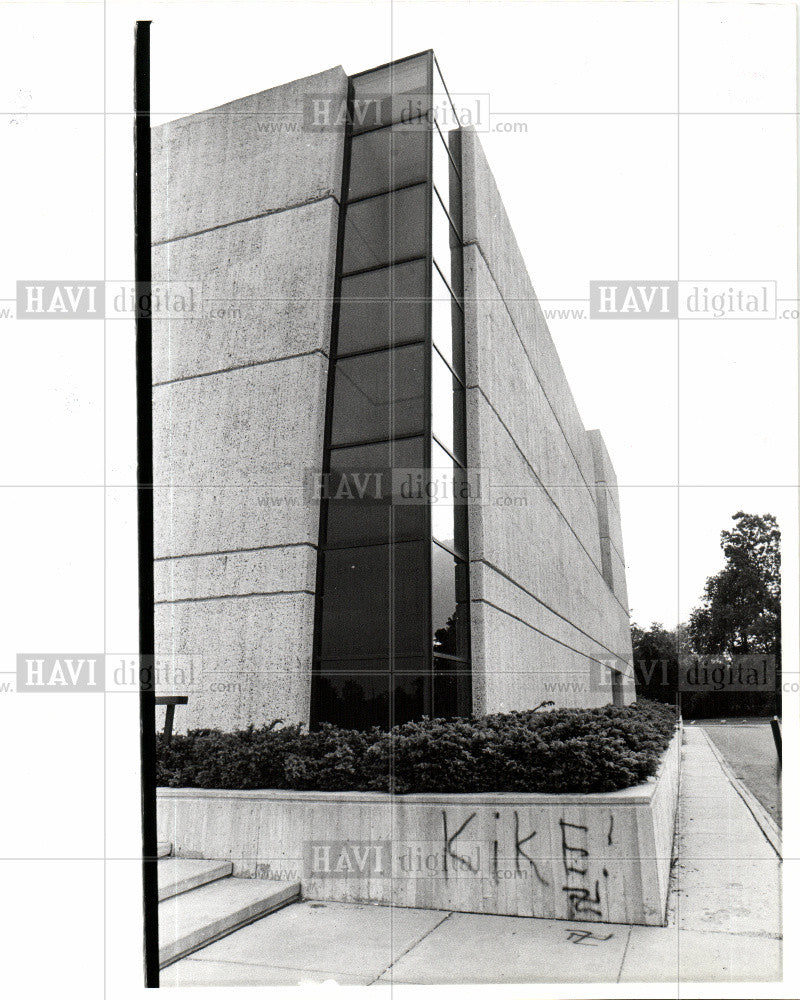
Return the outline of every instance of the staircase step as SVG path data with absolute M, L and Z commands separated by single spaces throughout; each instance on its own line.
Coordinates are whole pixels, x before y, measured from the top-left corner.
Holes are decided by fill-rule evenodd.
M 235 878 L 230 877 L 218 880 L 165 900 L 159 904 L 159 958 L 161 968 L 300 898 L 300 882 L 278 884 L 264 880 Z
M 158 842 L 156 856 L 158 859 L 166 857 L 170 855 L 172 850 L 172 846 L 171 842 Z
M 158 882 L 159 890 L 158 897 L 161 901 L 219 879 L 232 875 L 233 866 L 231 862 L 209 860 L 174 858 L 168 857 L 158 862 Z

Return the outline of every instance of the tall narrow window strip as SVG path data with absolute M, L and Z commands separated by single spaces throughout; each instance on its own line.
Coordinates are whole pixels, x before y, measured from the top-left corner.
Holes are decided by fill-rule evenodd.
M 431 500 L 441 475 L 451 488 L 465 480 L 463 361 L 464 326 L 461 302 L 460 171 L 451 136 L 443 136 L 435 119 L 433 54 L 429 52 L 351 78 L 337 285 L 326 427 L 312 695 L 312 725 L 327 721 L 350 727 L 387 726 L 424 715 L 467 714 L 470 710 L 468 559 L 465 505 Z

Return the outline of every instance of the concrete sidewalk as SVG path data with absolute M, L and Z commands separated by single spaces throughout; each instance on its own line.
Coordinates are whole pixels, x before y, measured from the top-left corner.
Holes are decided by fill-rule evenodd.
M 669 903 L 669 924 L 665 928 L 546 920 L 355 904 L 300 902 L 263 919 L 163 970 L 161 985 L 287 985 L 334 980 L 342 984 L 384 984 L 628 982 L 733 982 L 780 981 L 781 973 L 780 858 L 763 828 L 763 818 L 732 779 L 702 729 L 685 729 L 675 865 Z

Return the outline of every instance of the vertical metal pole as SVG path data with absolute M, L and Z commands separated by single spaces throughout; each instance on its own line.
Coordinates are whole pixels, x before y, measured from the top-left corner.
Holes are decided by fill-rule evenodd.
M 137 21 L 135 32 L 134 124 L 135 262 L 137 297 L 136 336 L 138 535 L 139 601 L 139 636 L 140 668 L 153 664 L 154 650 L 152 392 L 152 322 L 150 310 L 141 304 L 149 302 L 152 278 L 151 245 L 151 184 L 150 93 L 150 21 Z M 143 846 L 144 972 L 146 988 L 159 987 L 158 938 L 158 907 L 155 778 L 155 697 L 151 682 L 140 684 L 140 743 L 142 786 L 141 790 Z M 142 669 L 140 676 L 145 678 L 149 672 Z

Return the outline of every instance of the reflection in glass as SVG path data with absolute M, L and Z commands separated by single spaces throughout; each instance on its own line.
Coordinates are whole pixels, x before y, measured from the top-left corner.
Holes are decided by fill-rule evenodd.
M 457 233 L 460 238 L 462 225 L 461 214 L 461 184 L 452 159 L 447 147 L 446 140 L 435 125 L 432 132 L 432 164 L 434 185 L 440 199 Z
M 426 674 L 424 659 L 408 657 L 395 660 L 395 674 L 390 673 L 388 660 L 369 659 L 356 666 L 351 660 L 344 663 L 323 660 L 314 676 L 312 712 L 315 718 L 320 718 L 344 728 L 367 729 L 376 726 L 386 729 L 392 725 L 410 721 L 430 712 L 430 681 Z
M 467 518 L 470 493 L 467 474 L 465 469 L 456 463 L 434 440 L 432 442 L 430 483 L 431 505 L 431 528 L 433 538 L 457 553 L 467 555 Z
M 472 714 L 471 691 L 471 670 L 468 662 L 433 656 L 433 717 L 468 717 Z
M 452 291 L 458 299 L 463 298 L 463 284 L 461 260 L 461 246 L 459 238 L 453 228 L 435 190 L 432 199 L 432 252 L 434 261 L 438 266 L 442 275 Z
M 396 436 L 420 433 L 424 430 L 424 345 L 412 345 L 342 359 L 337 362 L 334 379 L 334 396 L 331 441 L 331 446 L 383 440 Z
M 393 648 L 402 653 L 423 649 L 424 643 L 425 595 L 419 584 L 420 567 L 424 564 L 424 542 L 402 542 L 394 545 L 375 545 L 356 548 L 330 549 L 323 554 L 323 577 L 321 657 L 389 656 Z
M 432 616 L 433 646 L 435 655 L 466 658 L 468 654 L 468 638 L 466 624 L 468 620 L 467 607 L 466 564 L 433 542 L 432 547 Z
M 368 129 L 382 127 L 402 120 L 407 121 L 420 115 L 426 115 L 419 127 L 428 128 L 427 115 L 431 101 L 431 84 L 430 53 L 424 53 L 410 59 L 395 62 L 388 66 L 352 77 L 353 99 L 351 114 L 354 135 Z
M 429 141 L 429 133 L 397 125 L 356 136 L 352 139 L 348 195 L 350 201 L 367 196 L 390 191 L 406 185 L 425 182 L 427 170 L 427 148 Z
M 432 364 L 432 430 L 439 442 L 462 462 L 465 462 L 464 445 L 464 388 L 434 348 Z
M 426 332 L 426 264 L 423 259 L 393 266 L 386 267 L 343 278 L 341 284 L 339 315 L 338 354 L 345 354 L 424 339 Z
M 460 120 L 448 89 L 441 74 L 436 57 L 433 61 L 433 96 L 434 106 L 438 109 L 443 108 L 444 121 L 441 116 L 437 116 L 437 121 L 443 128 L 447 126 L 454 128 L 460 126 Z
M 345 237 L 342 269 L 345 274 L 392 263 L 403 259 L 424 256 L 426 248 L 426 184 L 422 184 L 359 201 L 346 207 L 345 226 Z
M 442 356 L 459 376 L 464 377 L 464 321 L 462 309 L 451 294 L 436 265 L 432 269 L 432 339 Z
M 327 545 L 337 547 L 350 544 L 363 544 L 424 538 L 426 533 L 426 511 L 423 505 L 396 504 L 400 482 L 393 470 L 421 468 L 424 464 L 423 438 L 412 438 L 355 447 L 335 448 L 331 450 L 330 471 L 326 484 L 327 508 Z

